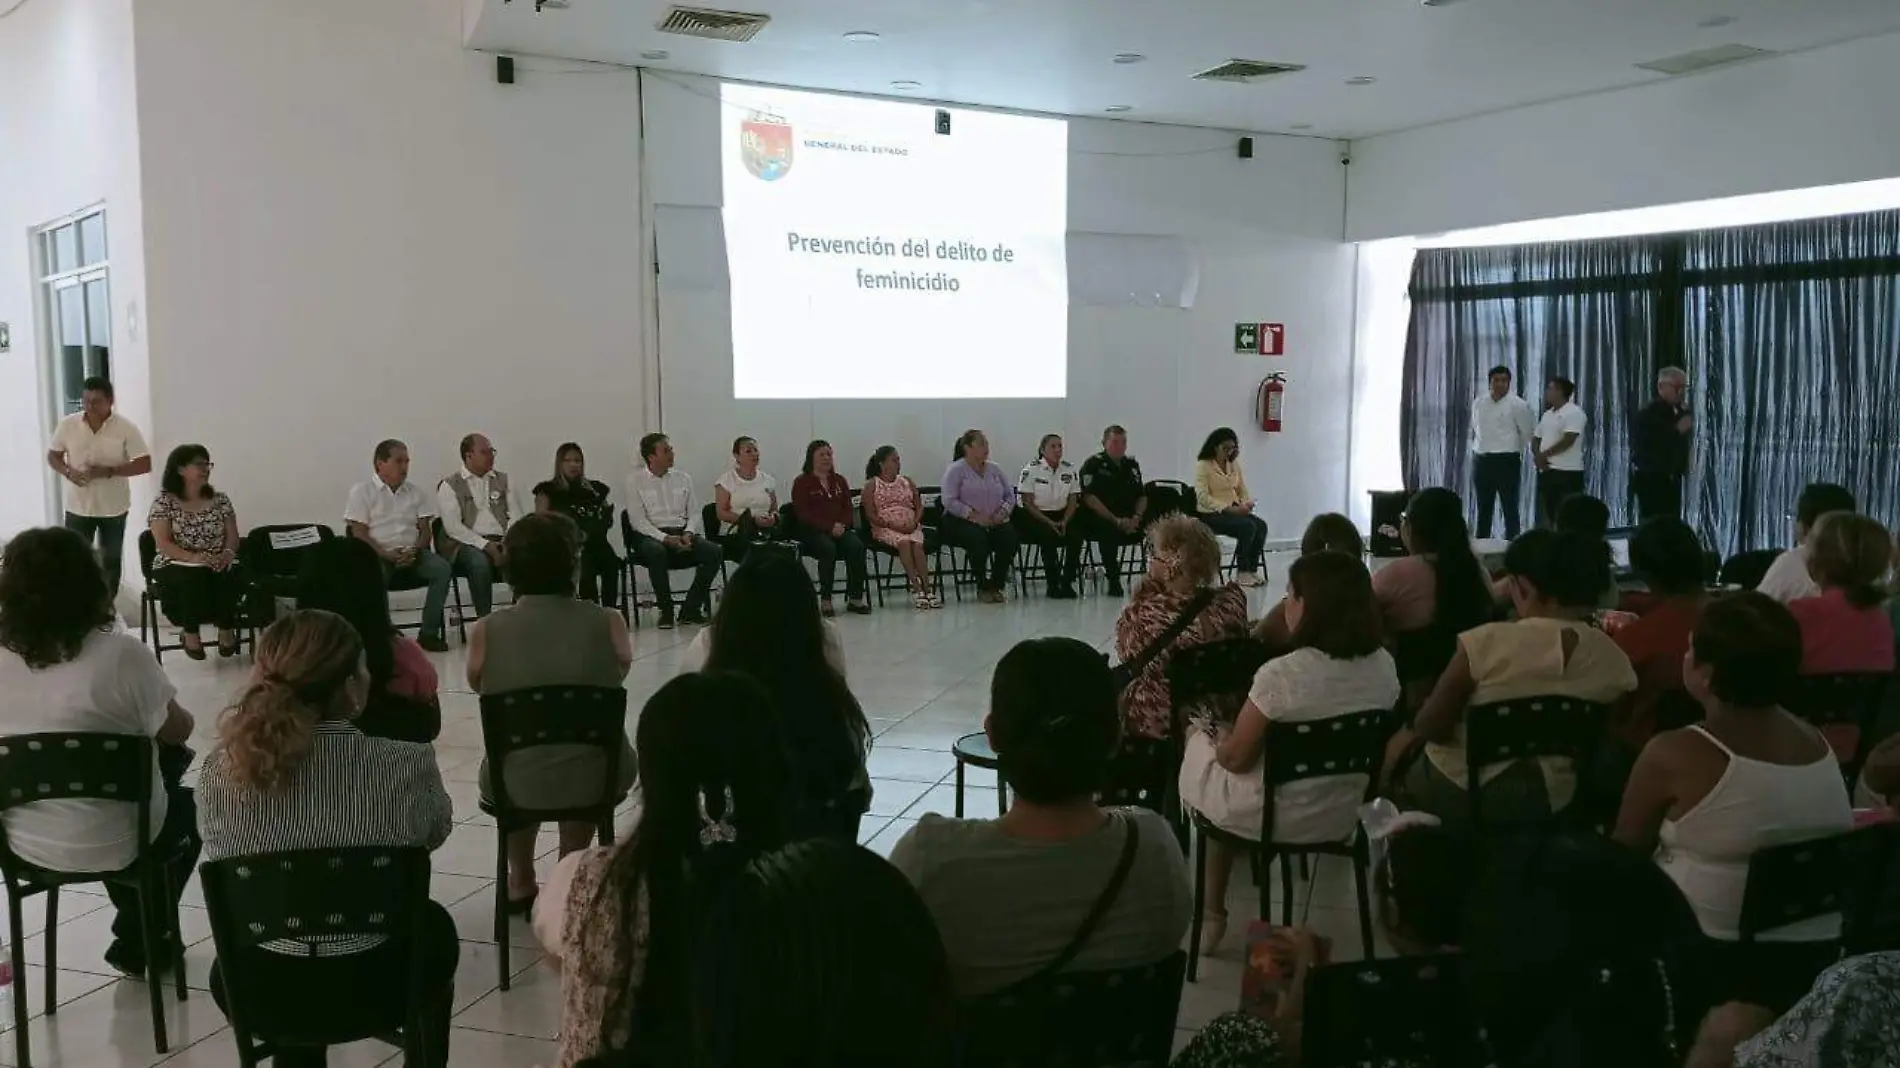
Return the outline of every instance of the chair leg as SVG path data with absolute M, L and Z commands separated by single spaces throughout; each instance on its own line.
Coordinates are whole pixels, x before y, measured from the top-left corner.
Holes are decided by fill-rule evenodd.
M 1271 910 L 1272 894 L 1269 879 L 1271 866 L 1273 862 L 1272 854 L 1265 851 L 1258 844 L 1247 846 L 1251 858 L 1255 884 L 1258 892 L 1259 904 L 1259 918 L 1263 921 L 1271 921 Z
M 1007 815 L 1008 809 L 1008 797 L 1007 786 L 999 768 L 994 770 L 998 799 L 998 810 L 999 818 Z
M 1189 982 L 1197 982 L 1198 962 L 1201 941 L 1206 888 L 1205 883 L 1207 841 L 1205 833 L 1196 833 L 1195 840 L 1193 882 L 1193 904 L 1191 918 L 1190 943 L 1186 977 Z
M 58 1004 L 56 989 L 57 961 L 58 887 L 49 887 L 45 893 L 46 905 L 45 926 L 46 963 L 44 1013 L 49 1016 L 56 1013 Z M 14 979 L 16 992 L 23 989 L 24 971 L 16 965 Z M 14 917 L 12 931 L 20 930 L 18 918 Z M 15 938 L 16 946 L 25 939 Z
M 1294 900 L 1293 855 L 1286 853 L 1280 853 L 1277 858 L 1280 871 L 1282 898 L 1281 904 L 1282 926 L 1291 927 L 1293 922 Z
M 9 947 L 10 963 L 17 985 L 25 976 L 24 938 L 17 936 L 23 927 L 22 910 L 19 898 L 10 884 L 7 889 L 7 905 L 9 920 L 9 930 L 16 933 Z M 31 1068 L 28 1026 L 28 1008 L 25 997 L 16 992 L 13 999 L 14 1031 L 17 1064 L 23 1068 Z M 49 937 L 48 976 L 55 970 L 50 937 L 53 929 L 50 925 L 46 930 Z M 54 1003 L 49 1001 L 46 1008 L 51 1009 Z
M 956 760 L 955 777 L 956 783 L 954 809 L 956 818 L 963 819 L 964 813 L 965 762 L 960 758 Z
M 499 967 L 499 988 L 506 992 L 510 986 L 509 943 L 507 874 L 507 831 L 498 820 L 497 825 L 497 853 L 494 919 L 494 933 L 497 944 Z
M 455 605 L 458 635 L 463 645 L 467 645 L 466 615 L 461 594 L 461 588 L 460 579 L 452 577 L 451 584 Z
M 1368 961 L 1375 959 L 1374 935 L 1368 889 L 1369 852 L 1362 833 L 1356 841 L 1352 859 L 1359 916 L 1359 923 L 1364 959 Z
M 148 877 L 141 880 L 138 889 L 140 911 L 143 915 L 143 938 L 147 967 L 146 980 L 151 1005 L 155 1051 L 162 1054 L 170 1052 L 163 1003 L 163 980 L 154 973 L 160 960 L 161 944 L 164 933 L 164 907 L 161 901 L 162 885 Z
M 188 990 L 185 980 L 185 949 L 183 941 L 182 921 L 177 904 L 171 904 L 177 900 L 171 885 L 170 873 L 160 864 L 160 881 L 163 891 L 160 908 L 170 903 L 169 924 L 167 929 L 172 936 L 170 943 L 173 949 L 173 971 L 176 999 L 181 1002 L 188 1000 Z

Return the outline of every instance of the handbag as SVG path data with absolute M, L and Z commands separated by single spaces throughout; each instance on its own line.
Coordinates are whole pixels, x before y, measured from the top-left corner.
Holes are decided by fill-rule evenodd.
M 1133 658 L 1112 666 L 1111 673 L 1117 694 L 1126 690 L 1164 650 L 1171 645 L 1213 600 L 1216 591 L 1203 588 L 1194 598 L 1156 639 L 1152 641 Z
M 1048 964 L 1020 983 L 1026 983 L 1061 972 L 1078 956 L 1117 898 L 1132 868 L 1139 842 L 1139 826 L 1135 818 L 1113 812 L 1109 818 L 1125 824 L 1126 832 L 1119 860 L 1110 880 L 1084 920 L 1062 952 Z

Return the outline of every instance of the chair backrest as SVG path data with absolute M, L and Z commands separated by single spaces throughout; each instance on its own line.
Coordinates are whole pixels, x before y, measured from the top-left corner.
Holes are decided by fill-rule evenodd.
M 1739 939 L 1744 942 L 1753 941 L 1758 934 L 1791 924 L 1840 912 L 1844 910 L 1859 830 L 1759 849 L 1750 857 L 1738 927 Z
M 1268 659 L 1270 653 L 1263 643 L 1251 637 L 1238 637 L 1174 649 L 1169 655 L 1164 671 L 1169 689 L 1170 701 L 1178 717 L 1187 709 L 1210 698 L 1238 696 L 1244 699 L 1258 670 Z
M 618 787 L 627 698 L 623 688 L 570 685 L 552 685 L 481 695 L 480 704 L 484 750 L 490 772 L 490 792 L 496 812 L 512 817 L 537 817 L 542 823 L 559 820 L 594 821 L 611 812 L 619 797 Z M 558 811 L 525 809 L 511 801 L 504 772 L 509 754 L 544 745 L 581 745 L 599 748 L 604 759 L 600 798 L 591 804 Z
M 1730 557 L 1720 568 L 1719 580 L 1722 584 L 1738 586 L 1745 590 L 1753 590 L 1757 588 L 1782 550 L 1774 549 L 1759 549 L 1742 552 Z
M 620 526 L 623 538 L 623 543 L 630 552 L 634 545 L 636 534 L 629 512 L 623 508 L 619 514 Z
M 1478 1063 L 1471 1058 L 1477 1048 L 1475 1023 L 1467 1000 L 1463 958 L 1456 954 L 1434 955 L 1328 965 L 1310 970 L 1305 991 L 1301 1059 L 1302 1068 L 1351 1068 L 1374 1064 L 1464 1065 Z
M 1189 484 L 1176 480 L 1151 480 L 1144 485 L 1143 494 L 1149 506 L 1146 514 L 1158 517 L 1174 513 L 1190 516 L 1197 514 L 1197 497 L 1194 488 Z
M 140 735 L 81 732 L 48 732 L 0 737 L 0 812 L 41 801 L 87 799 L 125 802 L 136 806 L 137 842 L 150 843 L 152 836 L 150 805 L 155 770 L 154 739 Z M 0 848 L 0 863 L 10 879 L 18 866 L 10 848 Z M 0 831 L 0 844 L 4 844 L 4 831 Z
M 1878 714 L 1881 698 L 1892 675 L 1886 672 L 1802 676 L 1784 704 L 1789 711 L 1814 726 L 1851 725 L 1871 728 L 1873 717 Z
M 718 537 L 723 529 L 718 514 L 716 502 L 707 502 L 702 509 L 702 528 L 708 537 Z
M 430 870 L 427 851 L 419 847 L 346 847 L 242 856 L 204 863 L 200 868 L 206 908 L 228 1003 L 224 1006 L 241 1044 L 251 1042 L 253 1013 L 259 998 L 279 999 L 282 990 L 269 977 L 256 974 L 261 964 L 283 965 L 282 955 L 265 958 L 259 943 L 329 936 L 380 936 L 401 940 L 415 931 L 428 898 Z M 331 1044 L 384 1034 L 391 1024 L 403 1024 L 423 996 L 422 976 L 411 960 L 408 1004 L 392 1003 L 386 1016 L 370 1020 L 338 1020 L 316 1013 L 293 1035 L 273 1033 L 262 1037 L 279 1040 L 303 1039 Z
M 147 583 L 148 587 L 152 586 L 153 569 L 157 553 L 155 537 L 149 528 L 140 532 L 138 543 L 139 564 L 141 573 Z
M 1144 808 L 1166 815 L 1169 788 L 1179 777 L 1181 762 L 1181 748 L 1173 738 L 1157 739 L 1128 734 L 1111 760 L 1102 788 L 1097 794 L 1097 803 L 1104 806 L 1127 806 Z
M 985 997 L 965 1002 L 959 1010 L 957 1063 L 968 1068 L 1098 1068 L 1102 1066 L 1166 1065 L 1170 1055 L 1185 974 L 1186 954 L 1178 950 L 1159 961 L 1133 968 L 1065 973 L 1025 981 Z
M 295 580 L 300 573 L 307 550 L 336 536 L 328 525 L 306 523 L 255 527 L 244 535 L 240 551 L 240 558 L 252 576 Z
M 918 490 L 921 505 L 920 526 L 934 529 L 940 527 L 944 511 L 941 500 L 942 492 L 940 486 L 920 486 Z
M 1603 731 L 1607 713 L 1606 705 L 1577 698 L 1556 695 L 1527 697 L 1468 707 L 1465 716 L 1465 756 L 1473 777 L 1484 766 L 1531 757 L 1568 757 L 1580 762 L 1593 752 Z
M 1372 775 L 1379 764 L 1394 715 L 1392 709 L 1373 709 L 1307 721 L 1269 721 L 1266 741 L 1267 759 L 1264 772 L 1268 789 L 1301 780 L 1340 775 Z

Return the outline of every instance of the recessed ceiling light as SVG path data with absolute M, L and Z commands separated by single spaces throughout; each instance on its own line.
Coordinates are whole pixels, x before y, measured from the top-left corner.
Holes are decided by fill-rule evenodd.
M 1118 53 L 1113 58 L 1114 64 L 1126 65 L 1139 63 L 1145 61 L 1146 57 L 1144 55 L 1136 53 Z
M 661 49 L 643 51 L 640 55 L 642 59 L 653 61 L 658 61 L 667 59 L 671 56 L 668 51 Z
M 1289 128 L 1296 131 L 1301 131 L 1313 129 L 1313 124 L 1309 123 L 1292 123 Z
M 849 42 L 859 43 L 876 41 L 880 39 L 880 35 L 876 32 L 864 30 L 855 30 L 843 34 L 843 39 Z
M 1125 113 L 1132 110 L 1131 106 L 1123 104 L 1108 105 L 1104 110 L 1108 113 Z
M 1716 15 L 1705 18 L 1697 23 L 1700 28 L 1709 29 L 1719 28 L 1731 25 L 1738 21 L 1736 17 L 1728 15 Z
M 891 82 L 890 86 L 893 90 L 902 91 L 913 91 L 921 89 L 923 87 L 921 82 L 909 80 L 897 80 Z
M 1355 76 L 1345 80 L 1346 85 L 1355 87 L 1371 85 L 1377 83 L 1377 78 L 1370 76 Z

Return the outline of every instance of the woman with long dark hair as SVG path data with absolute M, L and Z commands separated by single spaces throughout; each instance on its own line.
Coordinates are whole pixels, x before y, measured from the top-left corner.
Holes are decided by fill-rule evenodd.
M 1235 558 L 1236 582 L 1243 587 L 1262 586 L 1266 581 L 1259 573 L 1268 531 L 1267 522 L 1254 514 L 1256 502 L 1249 491 L 1239 459 L 1238 435 L 1232 428 L 1220 427 L 1210 433 L 1197 455 L 1195 470 L 1196 509 L 1202 522 L 1219 535 L 1234 538 L 1237 543 Z
M 801 474 L 793 481 L 791 494 L 799 544 L 818 561 L 821 611 L 828 617 L 835 613 L 833 601 L 837 563 L 842 558 L 846 569 L 846 607 L 852 614 L 868 614 L 872 611 L 866 593 L 866 547 L 856 528 L 857 520 L 850 483 L 836 469 L 835 451 L 826 440 L 812 440 L 806 448 Z
M 1483 569 L 1473 552 L 1462 500 L 1450 489 L 1432 487 L 1413 494 L 1401 521 L 1400 536 L 1410 555 L 1381 567 L 1373 576 L 1373 586 L 1388 633 L 1398 635 L 1435 626 L 1453 635 L 1492 620 L 1493 604 Z
M 147 523 L 158 550 L 151 565 L 164 613 L 182 632 L 181 642 L 189 659 L 204 660 L 206 656 L 199 630 L 207 623 L 217 626 L 219 656 L 234 657 L 238 650 L 237 632 L 246 585 L 235 563 L 240 542 L 236 515 L 230 499 L 208 484 L 213 464 L 205 446 L 185 443 L 170 451 L 161 476 L 161 491 L 150 508 Z
M 622 561 L 612 548 L 609 539 L 615 508 L 608 500 L 609 488 L 605 483 L 587 477 L 583 450 L 578 443 L 565 442 L 557 450 L 553 478 L 534 486 L 533 491 L 536 512 L 563 514 L 576 523 L 583 539 L 578 591 L 580 598 L 611 608 L 618 607 Z
M 685 674 L 661 687 L 641 712 L 636 739 L 643 803 L 632 835 L 618 845 L 574 853 L 562 861 L 541 897 L 535 925 L 543 943 L 563 962 L 563 1007 L 557 1068 L 566 1068 L 584 1057 L 601 1056 L 609 1063 L 691 1064 L 689 976 L 692 948 L 706 918 L 749 859 L 786 841 L 789 768 L 771 697 L 756 681 L 733 673 Z
M 299 577 L 296 600 L 299 609 L 330 611 L 352 625 L 362 645 L 371 683 L 365 706 L 355 723 L 357 729 L 371 736 L 414 742 L 433 742 L 441 727 L 437 672 L 419 644 L 401 634 L 392 623 L 380 560 L 372 546 L 357 538 L 333 538 L 308 548 Z
M 818 832 L 830 825 L 827 815 L 846 821 L 864 811 L 870 795 L 865 763 L 871 737 L 867 718 L 845 679 L 830 628 L 819 614 L 816 598 L 803 567 L 787 554 L 759 553 L 732 574 L 711 626 L 705 670 L 732 671 L 752 676 L 774 695 L 790 752 L 798 797 L 794 832 Z

